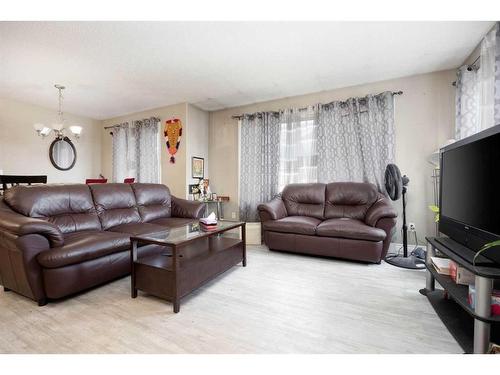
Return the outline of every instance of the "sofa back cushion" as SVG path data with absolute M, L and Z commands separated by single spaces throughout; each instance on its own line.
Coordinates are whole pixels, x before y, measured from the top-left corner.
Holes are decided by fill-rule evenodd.
M 45 219 L 54 224 L 60 229 L 62 233 L 69 233 L 86 230 L 101 230 L 101 225 L 97 215 L 93 200 L 88 186 L 84 184 L 63 184 L 57 185 L 17 186 L 6 191 L 4 197 L 5 202 L 15 211 L 21 214 L 29 217 Z
M 159 184 L 141 183 L 136 183 L 131 185 L 132 189 L 134 193 L 139 213 L 143 222 L 150 222 L 150 221 L 162 218 L 167 218 L 171 217 L 171 197 L 169 188 L 164 185 Z
M 118 183 L 109 183 L 107 184 L 93 184 L 89 185 L 97 212 L 103 229 L 106 230 L 112 227 L 124 224 L 135 223 L 140 223 L 141 219 L 136 204 L 135 196 L 130 184 Z
M 379 197 L 378 191 L 375 185 L 368 183 L 342 182 L 326 184 L 325 219 L 338 218 L 348 218 L 360 220 L 364 220 L 366 213 Z
M 325 184 L 319 183 L 310 183 L 306 184 L 290 184 L 285 187 L 282 193 L 282 199 L 286 208 L 288 216 L 303 216 L 314 217 L 320 219 L 324 219 L 325 189 Z

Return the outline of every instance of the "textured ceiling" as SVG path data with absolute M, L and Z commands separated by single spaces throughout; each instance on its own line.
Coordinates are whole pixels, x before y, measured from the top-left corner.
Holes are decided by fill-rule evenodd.
M 98 119 L 102 119 L 182 102 L 189 102 L 209 111 L 262 101 L 457 67 L 472 51 L 493 24 L 489 22 L 166 22 L 0 22 L 0 95 L 51 108 L 57 107 L 57 92 L 53 87 L 54 83 L 66 84 L 65 111 Z

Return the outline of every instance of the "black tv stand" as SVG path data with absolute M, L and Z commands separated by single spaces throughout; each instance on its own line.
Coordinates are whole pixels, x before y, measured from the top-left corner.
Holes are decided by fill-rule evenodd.
M 469 253 L 471 250 L 454 242 L 450 242 L 441 238 L 427 237 L 427 243 L 426 266 L 427 270 L 426 283 L 426 288 L 421 290 L 422 294 L 426 295 L 438 315 L 465 351 L 473 353 L 485 353 L 489 350 L 491 333 L 496 340 L 500 335 L 500 316 L 491 316 L 491 295 L 494 279 L 500 279 L 500 267 L 473 266 Z M 471 272 L 475 274 L 476 301 L 475 310 L 471 308 L 467 301 L 468 293 L 468 286 L 456 284 L 449 276 L 438 274 L 431 262 L 430 258 L 436 254 L 436 250 Z M 464 326 L 468 324 L 465 320 L 473 318 L 473 327 L 470 332 L 464 332 Z M 435 289 L 435 280 L 443 287 L 444 291 Z M 455 303 L 446 299 L 448 295 Z M 444 241 L 448 246 L 443 245 Z

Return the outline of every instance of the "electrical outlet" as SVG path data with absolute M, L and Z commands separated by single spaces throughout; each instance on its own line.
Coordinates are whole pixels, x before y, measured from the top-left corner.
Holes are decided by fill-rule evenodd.
M 408 225 L 408 227 L 409 231 L 414 232 L 416 231 L 416 227 L 415 223 L 411 222 Z
M 231 217 L 232 219 L 236 219 L 236 212 L 232 212 L 231 215 Z

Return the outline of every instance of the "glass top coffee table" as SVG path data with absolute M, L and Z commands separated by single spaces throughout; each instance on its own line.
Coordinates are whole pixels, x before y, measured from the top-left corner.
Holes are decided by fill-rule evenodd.
M 173 228 L 167 228 L 163 231 L 147 235 L 131 237 L 131 294 L 132 298 L 136 298 L 138 290 L 167 300 L 173 303 L 173 309 L 176 314 L 180 309 L 180 299 L 210 280 L 241 262 L 243 267 L 246 267 L 245 222 L 219 221 L 215 229 L 207 230 L 203 229 L 199 223 L 193 223 Z M 139 245 L 158 245 L 164 247 L 164 251 L 138 259 L 137 250 Z M 227 231 L 241 228 L 241 237 L 228 234 Z

